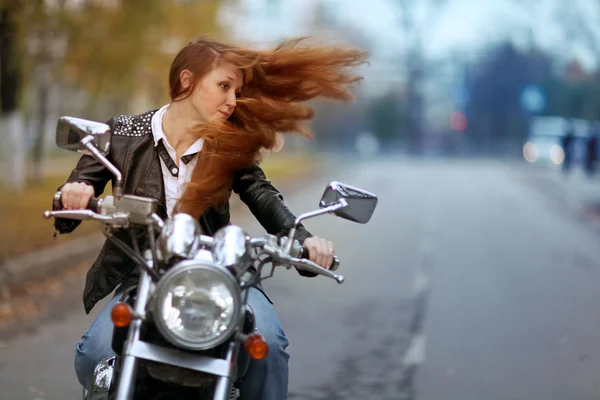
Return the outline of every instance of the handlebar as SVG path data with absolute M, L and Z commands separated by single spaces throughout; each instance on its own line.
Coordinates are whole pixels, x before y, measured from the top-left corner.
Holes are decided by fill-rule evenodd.
M 53 198 L 53 209 L 59 211 L 45 211 L 43 215 L 45 219 L 49 219 L 53 217 L 78 220 L 95 220 L 105 222 L 116 222 L 116 218 L 109 216 L 101 215 L 103 198 L 94 197 L 90 198 L 86 208 L 78 210 L 64 210 L 62 202 L 62 191 L 57 191 Z M 122 223 L 122 217 L 117 220 Z
M 117 212 L 111 198 L 107 197 L 108 201 L 104 204 L 103 198 L 92 198 L 88 204 L 88 209 L 82 210 L 46 211 L 43 216 L 47 219 L 54 217 L 82 220 L 94 220 L 110 224 L 116 227 L 126 227 L 132 222 L 158 226 L 162 226 L 162 219 L 154 213 L 149 215 L 150 209 L 146 208 L 143 213 L 136 213 L 134 208 L 139 208 L 140 198 L 131 197 L 132 203 L 123 210 L 132 212 Z M 252 238 L 249 242 L 252 247 L 260 248 L 265 252 L 272 256 L 275 263 L 288 268 L 292 266 L 302 270 L 334 279 L 340 284 L 344 282 L 344 277 L 333 272 L 338 269 L 340 262 L 339 258 L 334 256 L 330 269 L 324 268 L 311 261 L 307 249 L 298 245 L 299 249 L 289 254 L 278 242 L 276 237 L 271 235 L 261 238 Z M 201 235 L 200 242 L 210 248 L 214 246 L 214 237 Z M 56 194 L 54 201 L 60 201 L 60 193 Z M 105 210 L 108 215 L 104 215 Z M 124 197 L 125 201 L 129 199 Z
M 285 249 L 285 245 L 281 245 L 277 243 L 277 238 L 272 235 L 267 235 L 263 238 L 254 238 L 250 240 L 251 247 L 259 247 L 273 258 L 274 263 L 288 268 L 292 266 L 296 267 L 297 269 L 325 276 L 334 279 L 340 284 L 344 282 L 344 277 L 336 274 L 331 270 L 326 269 L 308 259 L 305 249 L 301 248 L 296 252 L 294 252 L 298 257 L 288 254 Z M 339 258 L 335 257 L 334 262 L 336 269 L 339 265 Z
M 120 198 L 113 196 L 108 196 L 101 198 L 91 198 L 85 210 L 62 210 L 61 192 L 57 192 L 54 197 L 53 202 L 53 209 L 58 211 L 48 211 L 44 214 L 45 218 L 58 217 L 79 220 L 86 220 L 90 219 L 112 224 L 117 227 L 124 227 L 131 223 L 146 225 L 160 225 L 159 217 L 155 215 L 157 208 L 157 200 L 149 198 L 131 195 L 125 195 Z

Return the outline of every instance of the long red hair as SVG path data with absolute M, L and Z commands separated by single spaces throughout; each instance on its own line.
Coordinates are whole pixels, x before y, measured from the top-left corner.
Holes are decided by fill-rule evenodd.
M 210 207 L 222 204 L 228 200 L 235 172 L 255 164 L 259 160 L 261 149 L 270 149 L 275 145 L 276 133 L 297 133 L 309 138 L 313 136 L 307 123 L 314 115 L 314 109 L 304 102 L 317 97 L 348 101 L 353 98 L 351 87 L 363 78 L 348 71 L 348 67 L 356 67 L 366 62 L 367 53 L 356 49 L 332 46 L 306 46 L 306 37 L 284 41 L 273 50 L 253 50 L 204 38 L 198 38 L 186 46 L 176 55 L 170 70 L 170 93 L 172 101 L 184 99 L 192 93 L 193 87 L 183 88 L 180 81 L 180 74 L 185 68 L 194 73 L 197 82 L 220 62 L 231 63 L 243 72 L 244 86 L 233 115 L 226 121 L 217 121 L 194 127 L 198 137 L 204 138 L 204 144 L 191 179 L 176 206 L 177 211 L 184 212 L 198 218 Z

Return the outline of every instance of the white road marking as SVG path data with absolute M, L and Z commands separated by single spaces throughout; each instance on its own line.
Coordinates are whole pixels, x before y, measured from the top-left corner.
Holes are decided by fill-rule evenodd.
M 416 272 L 413 284 L 414 293 L 416 297 L 422 296 L 429 288 L 430 284 L 430 279 L 427 273 L 422 269 L 424 268 L 419 268 Z
M 410 346 L 405 355 L 402 362 L 406 366 L 417 366 L 423 363 L 425 359 L 426 345 L 426 336 L 423 334 L 418 334 L 413 337 Z

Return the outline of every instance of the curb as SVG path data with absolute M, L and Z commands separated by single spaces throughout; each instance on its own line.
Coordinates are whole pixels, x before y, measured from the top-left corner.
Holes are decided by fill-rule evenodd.
M 94 258 L 102 248 L 105 238 L 102 233 L 95 233 L 90 235 L 46 248 L 4 261 L 0 266 L 0 297 L 4 296 L 8 289 L 55 274 L 59 274 L 61 270 L 78 263 Z M 279 182 L 275 182 L 279 190 L 288 196 L 295 190 L 299 190 L 303 187 L 302 183 L 318 176 L 318 170 L 308 168 L 285 177 L 289 182 L 283 182 L 283 176 L 276 177 Z M 236 196 L 232 196 L 230 210 L 232 214 L 239 211 L 244 205 Z
M 565 203 L 567 203 L 576 208 L 584 208 L 589 205 L 600 201 L 600 182 L 597 178 L 588 179 L 575 172 L 570 175 L 564 176 L 561 171 L 534 170 L 528 172 L 528 179 L 535 181 L 540 189 L 550 194 L 561 197 Z
M 62 269 L 66 267 L 90 258 L 99 252 L 104 242 L 104 235 L 99 233 L 72 240 L 68 242 L 51 247 L 39 250 L 16 258 L 7 260 L 0 266 L 0 294 L 11 287 L 21 285 L 26 282 L 38 279 L 58 272 Z
M 564 179 L 561 175 L 561 171 L 554 171 L 536 170 L 526 171 L 524 174 L 516 169 L 512 171 L 514 176 L 519 180 L 527 184 L 529 188 L 548 197 L 550 203 L 569 213 L 586 225 L 594 232 L 600 234 L 600 217 L 597 210 L 600 199 L 600 188 L 583 187 L 594 183 L 589 183 L 581 185 Z M 573 179 L 568 176 L 566 179 Z

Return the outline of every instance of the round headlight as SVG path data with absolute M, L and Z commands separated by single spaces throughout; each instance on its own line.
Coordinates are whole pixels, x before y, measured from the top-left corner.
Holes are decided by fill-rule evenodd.
M 158 283 L 155 293 L 154 313 L 156 324 L 161 334 L 174 345 L 191 350 L 204 350 L 221 344 L 234 332 L 240 319 L 241 301 L 239 285 L 230 273 L 225 269 L 217 265 L 197 260 L 191 260 L 182 262 L 167 272 Z

